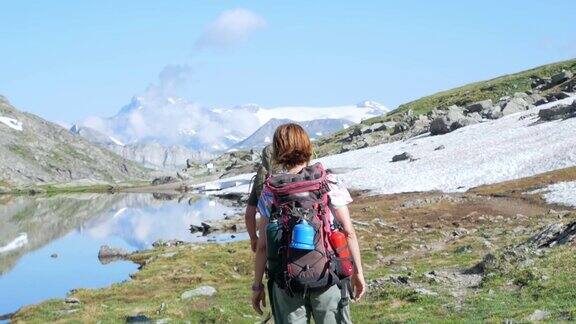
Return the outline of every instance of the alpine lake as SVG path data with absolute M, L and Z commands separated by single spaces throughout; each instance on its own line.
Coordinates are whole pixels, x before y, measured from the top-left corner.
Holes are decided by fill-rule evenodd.
M 98 255 L 101 247 L 105 245 L 130 252 L 152 248 L 154 242 L 174 240 L 212 244 L 248 239 L 245 232 L 192 232 L 189 226 L 221 221 L 241 214 L 241 208 L 232 202 L 208 196 L 185 196 L 168 194 L 136 193 L 83 193 L 79 194 L 38 195 L 34 196 L 0 196 L 0 315 L 11 313 L 26 305 L 37 303 L 50 298 L 64 298 L 70 290 L 77 288 L 97 288 L 130 279 L 130 274 L 138 270 L 138 265 L 128 261 L 100 262 Z

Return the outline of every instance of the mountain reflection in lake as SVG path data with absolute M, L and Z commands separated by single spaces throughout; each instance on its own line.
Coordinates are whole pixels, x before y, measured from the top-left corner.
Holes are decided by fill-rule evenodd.
M 148 248 L 158 239 L 176 239 L 193 242 L 223 242 L 232 240 L 231 233 L 203 236 L 199 234 L 190 234 L 188 226 L 206 221 L 221 219 L 225 216 L 240 213 L 239 209 L 207 197 L 183 197 L 171 200 L 172 196 L 145 194 L 75 194 L 49 197 L 11 196 L 0 196 L 0 315 L 14 311 L 21 306 L 56 297 L 64 297 L 70 289 L 103 287 L 112 283 L 128 279 L 128 274 L 136 271 L 137 265 L 124 261 L 101 265 L 97 257 L 100 246 L 106 245 L 123 248 L 130 251 Z M 235 235 L 235 240 L 248 238 L 244 233 Z

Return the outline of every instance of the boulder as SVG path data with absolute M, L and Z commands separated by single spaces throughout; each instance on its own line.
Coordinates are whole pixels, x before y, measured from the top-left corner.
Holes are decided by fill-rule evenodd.
M 449 121 L 453 122 L 465 117 L 463 111 L 463 109 L 455 105 L 453 105 L 447 108 L 446 117 L 447 117 Z
M 524 98 L 527 103 L 534 105 L 539 101 L 545 99 L 543 96 L 538 93 L 534 93 Z
M 548 319 L 551 315 L 551 313 L 547 311 L 539 310 L 537 310 L 528 317 L 529 322 L 530 321 L 543 321 Z
M 361 129 L 361 128 L 356 126 L 352 128 L 351 132 L 349 132 L 349 136 L 352 137 L 357 136 L 362 134 Z
M 570 71 L 565 70 L 561 72 L 552 76 L 551 79 L 551 84 L 554 86 L 562 83 L 573 77 L 573 73 Z
M 576 101 L 569 105 L 559 105 L 549 108 L 539 110 L 538 117 L 541 119 L 539 120 L 548 121 L 560 119 L 564 119 L 576 117 Z
M 450 124 L 449 120 L 445 117 L 437 117 L 431 122 L 430 127 L 430 131 L 431 135 L 438 135 L 445 134 L 450 132 Z
M 482 118 L 481 117 L 478 113 L 473 113 L 479 115 L 475 116 L 477 115 L 472 116 L 464 117 L 450 124 L 450 131 L 456 130 L 456 129 L 474 124 L 478 123 Z
M 387 129 L 394 129 L 397 123 L 393 121 L 386 121 L 388 122 L 383 122 L 383 124 L 386 128 Z
M 570 95 L 566 93 L 562 92 L 558 92 L 554 93 L 551 93 L 547 95 L 546 94 L 546 99 L 550 102 L 551 102 L 564 99 L 569 97 Z
M 364 126 L 360 129 L 360 133 L 363 134 L 369 133 L 373 131 L 372 130 L 370 126 Z
M 371 132 L 373 132 L 382 131 L 387 129 L 387 126 L 383 123 L 374 123 L 376 124 L 372 124 L 370 127 Z
M 493 100 L 489 99 L 487 100 L 479 101 L 471 104 L 469 105 L 465 108 L 465 112 L 468 114 L 473 113 L 479 113 L 488 108 L 492 107 L 492 101 Z
M 392 161 L 393 162 L 397 162 L 407 160 L 414 160 L 413 156 L 410 153 L 404 152 L 401 154 L 400 154 L 393 156 Z
M 411 135 L 414 136 L 422 134 L 428 132 L 430 128 L 431 120 L 425 115 L 420 115 L 415 121 L 411 129 Z
M 409 129 L 410 125 L 405 122 L 400 122 L 395 125 L 392 135 L 393 133 L 393 135 L 401 133 Z
M 502 113 L 503 115 L 507 115 L 519 112 L 524 111 L 530 108 L 530 104 L 529 104 L 522 98 L 516 97 L 514 98 L 513 98 L 504 105 L 502 109 Z
M 184 300 L 188 300 L 196 297 L 205 296 L 209 297 L 214 295 L 217 291 L 214 287 L 208 286 L 200 286 L 200 287 L 190 290 L 186 291 L 181 295 L 181 299 Z

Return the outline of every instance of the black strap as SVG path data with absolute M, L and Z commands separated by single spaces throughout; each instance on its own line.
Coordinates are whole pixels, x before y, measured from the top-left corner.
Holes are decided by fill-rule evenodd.
M 338 304 L 338 308 L 340 309 L 344 308 L 349 305 L 350 299 L 352 295 L 352 291 L 350 282 L 350 278 L 348 277 L 349 278 L 340 279 L 338 286 L 340 288 L 341 294 L 341 298 Z
M 273 278 L 269 276 L 267 284 L 268 294 L 269 298 L 269 302 L 272 314 L 276 314 L 274 307 L 273 294 L 273 290 L 274 280 Z

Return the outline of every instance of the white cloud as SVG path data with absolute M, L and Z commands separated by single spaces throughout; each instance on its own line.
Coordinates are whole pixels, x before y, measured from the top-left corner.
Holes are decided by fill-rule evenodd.
M 238 8 L 236 9 L 228 10 L 221 13 L 207 28 L 196 43 L 196 48 L 201 49 L 211 48 L 216 49 L 228 49 L 245 43 L 255 31 L 262 29 L 266 26 L 266 19 L 247 9 Z

